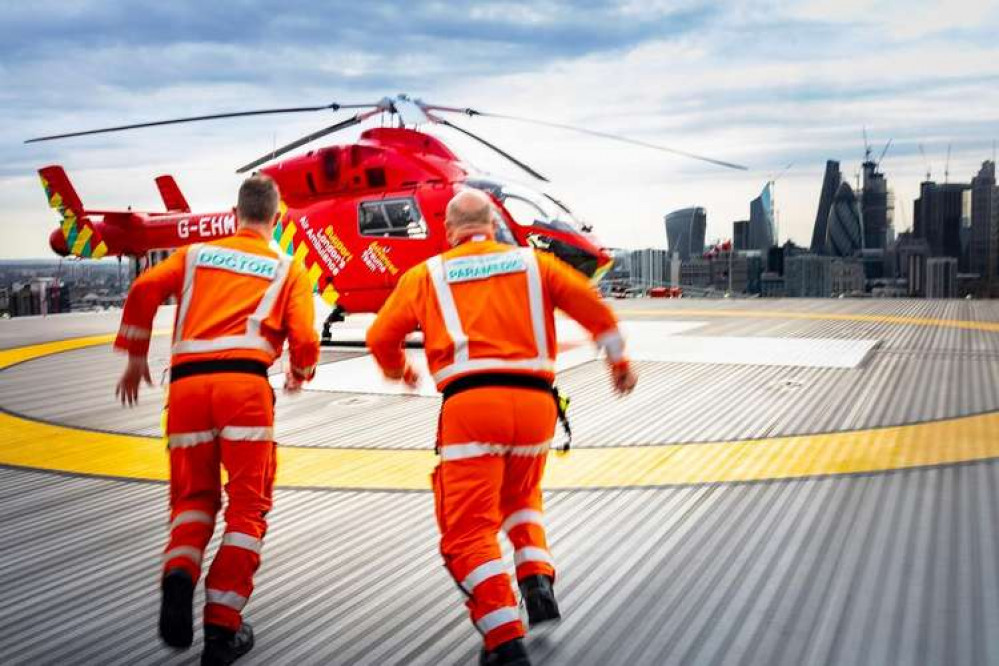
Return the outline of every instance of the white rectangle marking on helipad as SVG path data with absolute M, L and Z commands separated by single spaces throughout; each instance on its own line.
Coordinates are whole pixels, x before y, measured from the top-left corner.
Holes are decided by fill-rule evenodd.
M 680 335 L 705 325 L 704 321 L 621 321 L 621 329 L 627 341 L 627 354 L 632 360 L 678 363 L 790 366 L 797 367 L 853 368 L 859 365 L 879 341 L 873 340 L 754 337 L 698 336 Z M 370 355 L 322 365 L 317 369 L 316 378 L 305 388 L 312 391 L 363 393 L 368 394 L 436 396 L 437 392 L 422 350 L 407 350 L 407 357 L 420 374 L 422 382 L 416 389 L 409 389 L 400 383 L 386 381 Z M 557 356 L 556 371 L 561 372 L 595 359 L 597 355 L 587 332 L 573 321 L 559 318 L 557 322 L 558 338 L 563 351 Z M 363 333 L 370 320 L 353 321 L 347 330 L 339 331 L 344 338 L 363 340 Z M 280 375 L 272 377 L 272 384 L 278 389 L 284 380 Z
M 819 368 L 856 368 L 879 341 L 875 340 L 744 337 L 674 336 L 665 340 L 657 341 L 633 339 L 628 351 L 632 359 L 637 360 L 678 363 L 785 366 Z

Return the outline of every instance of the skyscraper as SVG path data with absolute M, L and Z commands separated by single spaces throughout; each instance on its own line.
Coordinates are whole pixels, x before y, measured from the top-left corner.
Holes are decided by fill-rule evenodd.
M 825 254 L 841 257 L 852 257 L 864 248 L 864 230 L 859 203 L 849 183 L 844 181 L 840 183 L 829 210 L 825 246 Z
M 959 258 L 961 254 L 961 228 L 964 205 L 964 191 L 970 187 L 966 184 L 953 183 L 949 184 L 939 184 L 932 181 L 924 181 L 920 187 L 920 197 L 914 203 L 914 233 L 916 237 L 925 239 L 929 246 L 930 256 L 938 256 Z
M 774 220 L 774 212 L 772 196 L 772 183 L 768 181 L 759 196 L 751 201 L 750 207 L 749 236 L 748 249 L 760 250 L 764 252 L 776 244 L 776 232 Z
M 737 251 L 748 250 L 749 248 L 749 220 L 743 220 L 733 222 L 733 249 Z
M 891 198 L 884 175 L 878 171 L 878 165 L 869 159 L 863 163 L 863 188 L 861 194 L 861 209 L 864 232 L 864 248 L 869 249 L 883 249 L 887 246 L 888 230 L 892 223 L 892 211 Z
M 811 244 L 811 253 L 820 255 L 826 254 L 827 225 L 832 202 L 842 180 L 838 161 L 828 160 L 826 166 L 813 232 Z
M 999 189 L 996 184 L 994 161 L 985 161 L 977 175 L 971 180 L 971 271 L 981 276 L 982 294 L 990 297 L 999 286 L 998 266 L 999 250 L 996 246 L 999 232 Z
M 706 214 L 704 208 L 698 207 L 692 207 L 671 212 L 665 216 L 665 223 L 670 254 L 678 253 L 681 260 L 688 261 L 692 256 L 699 257 L 704 249 L 704 244 L 706 228 Z

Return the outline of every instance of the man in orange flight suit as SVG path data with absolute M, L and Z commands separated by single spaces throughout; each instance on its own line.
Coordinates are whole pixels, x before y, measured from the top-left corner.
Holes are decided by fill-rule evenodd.
M 445 567 L 465 593 L 472 622 L 484 637 L 482 664 L 530 664 L 522 640 L 525 633 L 496 537 L 502 528 L 515 548 L 516 573 L 531 625 L 561 618 L 553 591 L 555 572 L 543 525 L 540 484 L 558 413 L 552 390 L 557 347 L 553 310 L 559 308 L 582 324 L 606 353 L 616 391 L 629 393 L 637 382 L 624 354 L 624 344 L 614 316 L 583 276 L 551 255 L 496 243 L 491 200 L 479 190 L 462 190 L 448 204 L 445 226 L 452 249 L 407 271 L 367 332 L 367 344 L 386 377 L 415 386 L 419 379 L 401 351 L 405 335 L 419 327 L 424 333 L 426 357 L 438 389 L 444 394 L 439 435 L 440 463 L 432 476 Z
M 230 664 L 253 647 L 253 631 L 240 615 L 252 591 L 270 509 L 276 462 L 273 437 L 274 399 L 267 372 L 288 340 L 291 367 L 286 370 L 285 388 L 292 393 L 313 377 L 319 353 L 311 286 L 302 267 L 270 243 L 278 214 L 279 194 L 275 183 L 266 176 L 252 176 L 241 185 L 236 212 L 239 228 L 233 237 L 184 247 L 136 279 L 130 290 L 114 347 L 128 353 L 128 363 L 115 391 L 124 404 L 136 402 L 140 381 L 150 382 L 147 357 L 151 327 L 157 308 L 171 295 L 177 299 L 166 429 L 170 462 L 170 537 L 164 555 L 159 632 L 166 645 L 186 649 L 193 641 L 192 598 L 202 567 L 202 559 L 221 506 L 220 464 L 228 474 L 225 530 L 220 547 L 206 578 L 205 641 L 201 664 Z

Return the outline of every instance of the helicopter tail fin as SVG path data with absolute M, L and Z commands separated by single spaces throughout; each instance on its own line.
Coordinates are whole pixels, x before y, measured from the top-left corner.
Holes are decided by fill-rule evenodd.
M 191 209 L 180 189 L 173 177 L 169 175 L 162 175 L 154 179 L 159 190 L 162 199 L 168 211 L 173 212 L 178 212 L 189 213 Z
M 81 218 L 84 214 L 82 203 L 63 168 L 57 164 L 40 169 L 39 173 L 50 207 L 64 215 L 67 211 Z
M 50 243 L 59 254 L 88 258 L 102 258 L 107 252 L 107 247 L 98 231 L 87 217 L 81 201 L 63 168 L 57 165 L 50 165 L 39 170 L 40 179 L 50 207 L 58 211 L 62 218 L 60 229 L 52 235 L 60 237 L 50 239 Z

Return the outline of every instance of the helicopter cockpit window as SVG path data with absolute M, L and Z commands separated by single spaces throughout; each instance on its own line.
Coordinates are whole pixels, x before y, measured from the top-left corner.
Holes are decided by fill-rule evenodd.
M 501 243 L 514 246 L 519 245 L 502 216 L 498 210 L 493 207 L 492 214 L 496 229 L 496 240 Z
M 466 180 L 466 185 L 482 190 L 497 198 L 510 214 L 516 223 L 523 226 L 541 226 L 569 233 L 578 233 L 582 228 L 567 208 L 555 199 L 514 184 L 506 184 L 484 179 Z
M 362 236 L 389 237 L 415 239 L 425 239 L 427 235 L 427 227 L 413 198 L 367 201 L 360 204 L 358 213 L 359 231 Z

